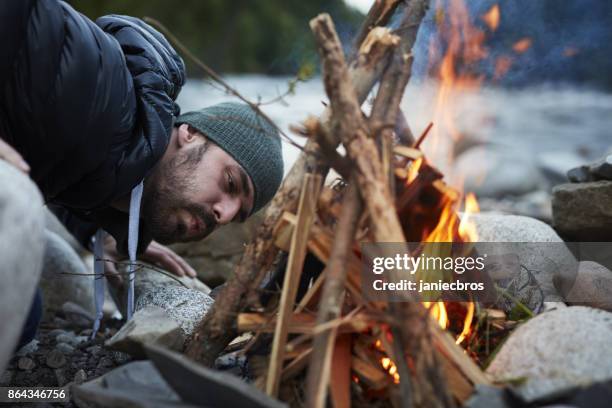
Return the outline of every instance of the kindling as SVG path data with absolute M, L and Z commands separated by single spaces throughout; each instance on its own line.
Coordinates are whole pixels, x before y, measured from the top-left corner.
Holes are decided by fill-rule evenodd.
M 462 274 L 467 271 L 477 270 L 481 271 L 485 268 L 484 259 L 487 255 L 475 257 L 448 257 L 426 256 L 422 254 L 416 257 L 413 257 L 407 254 L 396 254 L 395 257 L 377 257 L 373 258 L 373 266 L 372 270 L 374 274 L 381 274 L 388 270 L 404 270 L 414 274 L 419 270 L 426 271 L 451 271 L 457 274 Z

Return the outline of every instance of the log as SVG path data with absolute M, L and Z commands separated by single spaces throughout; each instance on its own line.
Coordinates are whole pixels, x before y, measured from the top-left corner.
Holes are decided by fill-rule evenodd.
M 324 179 L 328 169 L 319 152 L 319 147 L 314 139 L 309 139 L 295 164 L 285 178 L 279 190 L 266 210 L 264 220 L 257 230 L 256 239 L 248 245 L 234 272 L 220 293 L 211 311 L 203 316 L 195 333 L 189 341 L 186 352 L 189 357 L 207 366 L 212 366 L 216 358 L 236 335 L 235 326 L 235 317 L 238 311 L 243 310 L 249 304 L 253 304 L 263 277 L 269 272 L 279 253 L 273 242 L 272 230 L 284 211 L 296 212 L 299 190 L 304 174 L 308 172 L 321 175 Z M 360 48 L 351 66 L 350 75 L 357 91 L 358 101 L 363 102 L 379 77 L 384 65 L 379 63 L 388 56 L 389 40 L 385 35 L 382 41 L 370 41 L 368 49 Z M 382 24 L 386 22 L 385 9 L 378 8 L 375 4 L 368 14 L 368 19 Z M 363 27 L 358 37 L 366 38 L 371 30 L 371 25 Z M 329 116 L 328 112 L 322 115 L 323 120 Z

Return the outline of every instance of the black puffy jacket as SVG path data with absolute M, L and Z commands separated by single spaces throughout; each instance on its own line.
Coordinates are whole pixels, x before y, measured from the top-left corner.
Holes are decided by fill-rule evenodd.
M 174 118 L 180 112 L 175 100 L 185 80 L 184 63 L 160 33 L 137 18 L 112 15 L 99 18 L 95 23 L 79 13 L 66 3 L 55 0 L 3 0 L 0 6 L 0 124 L 1 137 L 18 150 L 31 167 L 31 176 L 41 190 L 47 202 L 58 204 L 83 218 L 107 208 L 112 200 L 125 195 L 144 178 L 161 157 L 168 145 Z M 90 234 L 96 227 L 86 224 L 84 233 Z M 73 225 L 73 231 L 83 226 Z

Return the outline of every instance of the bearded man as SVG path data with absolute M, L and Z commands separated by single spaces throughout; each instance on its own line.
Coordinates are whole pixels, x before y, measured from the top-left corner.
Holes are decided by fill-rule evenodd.
M 175 101 L 185 81 L 185 64 L 162 35 L 139 19 L 116 15 L 104 16 L 93 22 L 63 2 L 56 0 L 5 0 L 0 8 L 0 33 L 3 43 L 0 47 L 0 157 L 27 173 L 38 187 L 44 200 L 68 229 L 87 248 L 97 248 L 97 255 L 128 254 L 133 262 L 138 254 L 140 258 L 160 265 L 176 274 L 195 276 L 195 270 L 163 244 L 200 240 L 224 224 L 243 221 L 270 201 L 280 184 L 283 173 L 280 139 L 275 128 L 244 104 L 226 103 L 183 114 Z M 24 344 L 33 337 L 40 312 L 40 294 L 36 298 L 19 344 Z M 10 284 L 0 284 L 0 296 L 11 290 Z M 9 333 L 0 342 L 17 341 L 17 336 Z M 27 309 L 10 311 L 27 315 Z M 34 288 L 22 296 L 33 296 Z

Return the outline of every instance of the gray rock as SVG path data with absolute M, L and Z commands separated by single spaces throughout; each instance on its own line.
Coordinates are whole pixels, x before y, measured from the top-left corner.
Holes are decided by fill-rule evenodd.
M 587 182 L 601 180 L 612 180 L 612 154 L 611 154 L 598 161 L 589 165 L 584 165 L 571 169 L 567 174 L 568 179 L 572 182 Z
M 267 395 L 258 389 L 234 376 L 215 370 L 210 369 L 194 362 L 183 355 L 163 348 L 156 345 L 149 345 L 147 349 L 147 353 L 163 377 L 184 401 L 201 406 L 223 407 L 228 406 L 263 408 L 280 408 L 287 407 L 287 405 Z
M 78 305 L 90 314 L 95 314 L 93 295 L 93 277 L 87 275 L 91 273 L 79 256 L 71 246 L 58 235 L 48 230 L 44 232 L 47 239 L 43 275 L 40 284 L 43 293 L 44 303 L 44 318 L 49 318 L 62 310 L 62 306 L 69 301 Z
M 169 407 L 180 408 L 195 407 L 191 405 L 182 403 L 177 395 L 161 376 L 150 361 L 139 361 L 130 363 L 115 369 L 96 379 L 83 384 L 72 387 L 72 396 L 77 406 L 82 407 L 110 408 L 121 407 L 146 408 L 165 408 Z
M 524 383 L 515 389 L 528 402 L 556 393 L 571 387 L 582 386 L 612 378 L 612 314 L 601 310 L 580 306 L 574 306 L 553 311 L 536 316 L 517 328 L 510 336 L 497 354 L 486 371 L 497 381 L 524 379 Z
M 583 305 L 610 311 L 612 311 L 612 271 L 596 262 L 588 261 L 581 261 L 579 264 L 578 273 L 570 289 L 565 296 L 565 300 L 572 305 Z
M 522 195 L 542 188 L 547 186 L 546 182 L 540 171 L 533 162 L 524 156 L 509 153 L 503 147 L 495 145 L 473 147 L 460 155 L 455 164 L 453 172 L 460 175 L 465 182 L 464 186 L 465 190 L 475 192 L 478 197 L 492 197 L 496 198 L 505 196 Z
M 175 350 L 182 350 L 184 345 L 185 337 L 183 332 L 176 321 L 170 318 L 163 309 L 155 306 L 147 306 L 137 311 L 129 321 L 111 338 L 106 342 L 106 346 L 121 351 L 125 352 L 135 357 L 145 357 L 144 344 L 160 344 Z
M 554 187 L 552 205 L 554 227 L 563 236 L 573 240 L 592 241 L 612 241 L 612 181 L 596 181 L 576 184 L 572 183 L 563 184 Z
M 508 256 L 521 267 L 504 269 L 512 271 L 521 270 L 517 275 L 513 273 L 506 276 L 495 276 L 501 280 L 500 285 L 508 290 L 510 294 L 535 312 L 540 312 L 543 307 L 543 302 L 556 302 L 562 300 L 554 284 L 555 279 L 565 276 L 575 276 L 578 265 L 575 258 L 552 228 L 543 222 L 531 218 L 520 216 L 481 213 L 470 215 L 478 232 L 478 241 L 484 243 L 480 246 L 489 256 L 496 255 L 502 257 Z M 511 301 L 505 300 L 499 306 L 508 311 L 513 305 Z M 502 246 L 493 243 L 507 243 Z
M 87 379 L 87 375 L 86 373 L 82 368 L 75 373 L 73 380 L 73 382 L 77 384 L 81 384 L 84 383 Z
M 75 348 L 69 344 L 64 342 L 56 344 L 55 348 L 64 354 L 71 354 L 74 352 Z
M 88 340 L 88 338 L 84 336 L 78 336 L 73 333 L 75 332 L 66 332 L 62 334 L 60 334 L 55 338 L 57 343 L 66 343 L 73 347 L 75 347 L 79 345 L 79 344 Z
M 142 293 L 137 299 L 135 309 L 139 310 L 149 306 L 157 306 L 163 309 L 169 317 L 175 320 L 184 332 L 187 337 L 191 336 L 197 324 L 212 306 L 214 302 L 211 297 L 197 290 L 174 286 L 159 286 L 153 290 Z
M 22 370 L 26 371 L 34 369 L 36 366 L 35 362 L 30 358 L 28 357 L 23 357 L 19 358 L 18 363 L 17 365 L 20 370 Z
M 59 368 L 63 367 L 66 363 L 67 362 L 64 354 L 60 351 L 56 349 L 54 349 L 49 352 L 46 357 L 46 364 L 51 368 Z
M 38 190 L 29 177 L 4 161 L 0 159 L 0 229 L 0 283 L 0 321 L 2 325 L 0 332 L 0 372 L 4 371 L 5 367 L 17 344 L 25 320 L 31 305 L 42 268 L 45 244 L 44 235 L 44 215 L 42 198 Z
M 73 250 L 79 254 L 85 253 L 85 249 L 64 226 L 51 210 L 52 205 L 45 207 L 45 228 L 49 231 L 58 235 L 73 248 Z

